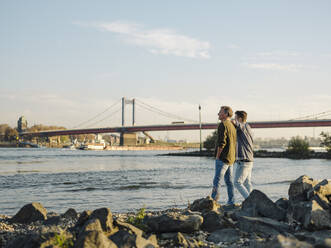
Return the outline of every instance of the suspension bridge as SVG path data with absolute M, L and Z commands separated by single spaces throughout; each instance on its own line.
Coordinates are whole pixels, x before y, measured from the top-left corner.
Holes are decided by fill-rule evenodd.
M 157 131 L 164 131 L 187 130 L 216 129 L 218 124 L 216 123 L 205 123 L 201 122 L 201 116 L 199 121 L 180 116 L 160 109 L 144 102 L 138 99 L 127 99 L 123 97 L 121 100 L 108 107 L 103 111 L 70 129 L 62 130 L 52 130 L 36 132 L 21 132 L 19 136 L 23 137 L 28 135 L 33 136 L 45 137 L 67 135 L 91 134 L 110 133 L 119 133 L 122 135 L 126 133 L 146 132 Z M 331 127 L 331 119 L 326 118 L 331 116 L 331 110 L 315 114 L 309 115 L 293 119 L 281 121 L 271 121 L 249 122 L 252 128 L 283 128 L 306 127 Z M 144 125 L 136 125 L 136 108 L 138 108 L 156 114 L 165 118 L 173 120 L 172 124 Z M 95 126 L 104 121 L 113 118 L 120 110 L 122 114 L 121 126 L 96 128 Z M 132 121 L 131 125 L 126 125 L 125 122 L 126 105 L 132 105 Z

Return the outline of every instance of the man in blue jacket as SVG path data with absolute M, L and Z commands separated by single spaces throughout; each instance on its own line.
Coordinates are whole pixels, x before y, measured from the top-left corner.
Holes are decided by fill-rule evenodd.
M 252 170 L 253 166 L 253 137 L 252 133 L 251 128 L 247 122 L 246 124 L 247 117 L 247 113 L 244 111 L 235 111 L 235 119 L 233 122 L 236 128 L 237 132 L 237 139 L 236 160 L 237 168 L 236 168 L 234 184 L 243 197 L 246 199 L 249 195 L 252 190 L 251 177 Z

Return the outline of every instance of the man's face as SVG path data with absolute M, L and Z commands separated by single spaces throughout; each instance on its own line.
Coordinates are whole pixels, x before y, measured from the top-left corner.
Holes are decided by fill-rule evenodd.
M 227 117 L 228 116 L 224 113 L 224 109 L 222 108 L 221 108 L 218 114 L 219 121 L 220 119 L 221 121 L 226 119 Z

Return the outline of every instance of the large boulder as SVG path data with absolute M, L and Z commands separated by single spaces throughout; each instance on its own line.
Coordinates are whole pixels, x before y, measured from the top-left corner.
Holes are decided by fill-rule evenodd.
M 229 227 L 233 227 L 234 225 L 231 221 L 226 218 L 221 214 L 216 211 L 210 211 L 203 213 L 203 222 L 201 228 L 203 230 L 210 232 L 212 232 L 216 230 L 225 228 Z
M 275 236 L 279 234 L 285 234 L 289 232 L 290 232 L 290 226 L 287 224 L 279 222 L 269 218 L 261 217 L 254 217 L 241 216 L 238 220 L 238 226 L 240 230 L 247 232 L 254 232 L 262 236 L 263 237 Z
M 113 230 L 113 219 L 112 214 L 109 208 L 101 208 L 93 211 L 91 215 L 90 214 L 89 219 L 99 219 L 100 222 L 102 227 L 103 231 L 108 232 Z
M 240 210 L 246 213 L 242 215 L 248 215 L 246 216 L 257 217 L 265 217 L 277 220 L 285 220 L 286 216 L 286 210 L 283 209 L 279 207 L 270 199 L 262 192 L 258 190 L 253 190 L 249 196 L 242 204 L 242 209 Z
M 119 228 L 119 230 L 109 237 L 118 247 L 135 247 L 139 248 L 150 247 L 148 248 L 158 247 L 157 240 L 155 235 L 145 236 L 144 238 L 144 234 L 143 231 L 136 227 L 128 223 L 122 222 L 117 220 L 114 224 Z
M 318 181 L 312 179 L 305 175 L 301 176 L 293 182 L 291 183 L 288 192 L 290 202 L 291 201 L 306 201 L 308 200 L 307 195 L 308 191 L 312 190 L 314 187 L 314 186 L 318 184 Z
M 261 247 L 270 248 L 270 247 L 275 248 L 312 248 L 314 247 L 310 244 L 309 243 L 300 241 L 292 237 L 286 237 L 282 235 L 277 235 L 274 239 L 268 242 Z
M 327 247 L 331 248 L 331 230 L 320 230 L 322 231 L 306 232 L 299 232 L 294 234 L 295 236 L 298 240 L 307 242 L 312 244 L 316 246 L 314 247 Z
M 47 211 L 41 204 L 36 202 L 32 202 L 32 203 L 26 205 L 21 208 L 18 212 L 11 220 L 12 222 L 23 223 L 28 224 L 35 221 L 45 221 L 47 218 Z
M 189 209 L 192 211 L 199 211 L 199 212 L 215 210 L 215 211 L 217 210 L 219 206 L 215 200 L 214 200 L 209 196 L 205 197 L 207 198 L 203 198 L 195 200 L 190 206 Z
M 176 232 L 191 233 L 195 231 L 199 230 L 203 222 L 203 217 L 195 214 L 191 215 L 173 214 L 168 213 L 160 216 L 147 217 L 145 221 L 146 225 L 149 227 L 150 231 L 157 233 Z
M 117 248 L 118 246 L 112 242 L 102 231 L 98 231 L 95 230 L 91 231 L 87 231 L 80 234 L 74 246 L 74 248 Z
M 80 215 L 76 224 L 76 226 L 80 227 L 84 225 L 87 220 L 88 220 L 92 213 L 92 211 L 88 210 L 84 210 L 86 211 L 83 211 Z
M 305 201 L 293 203 L 291 203 L 289 211 L 289 214 L 293 216 L 293 218 L 303 224 L 303 226 L 305 229 L 313 231 L 316 230 L 331 229 L 331 213 L 320 206 L 317 201 L 313 200 L 311 201 Z
M 239 241 L 241 236 L 239 230 L 231 228 L 226 228 L 224 229 L 220 229 L 213 232 L 208 236 L 207 241 L 215 243 L 226 242 L 232 243 L 235 242 Z

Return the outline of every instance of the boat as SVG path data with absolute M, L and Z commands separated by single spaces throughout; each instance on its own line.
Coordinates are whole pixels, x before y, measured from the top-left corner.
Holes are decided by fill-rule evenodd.
M 79 149 L 84 150 L 104 150 L 105 146 L 105 144 L 103 143 L 84 143 L 86 144 L 82 144 L 79 148 Z

